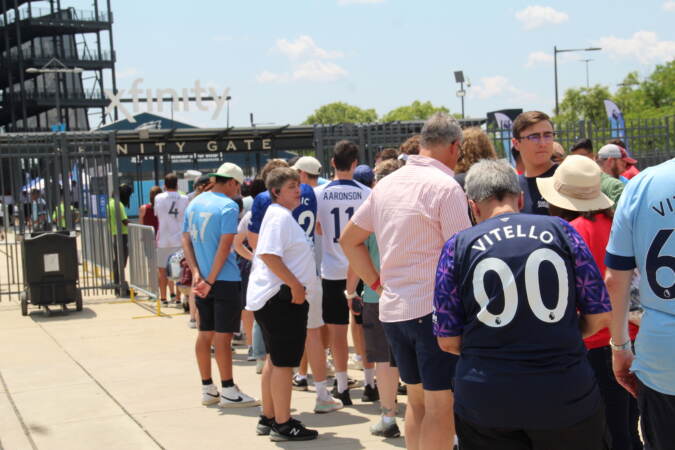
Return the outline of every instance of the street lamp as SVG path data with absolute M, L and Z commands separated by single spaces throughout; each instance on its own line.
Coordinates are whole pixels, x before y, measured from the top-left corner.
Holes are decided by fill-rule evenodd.
M 75 67 L 73 68 L 69 68 L 59 60 L 57 58 L 53 58 L 43 66 L 39 68 L 31 67 L 26 69 L 26 72 L 35 74 L 54 73 L 56 77 L 56 84 L 55 95 L 57 115 L 59 126 L 63 123 L 60 105 L 60 73 L 81 73 L 84 69 Z
M 463 71 L 454 71 L 455 82 L 460 84 L 460 89 L 456 92 L 456 96 L 461 98 L 461 116 L 463 120 L 465 116 L 464 111 L 464 99 L 466 95 L 466 91 L 464 89 L 464 84 L 465 80 L 464 76 Z M 467 78 L 467 87 L 470 87 L 470 83 Z
M 577 52 L 598 51 L 603 49 L 596 47 L 592 47 L 581 49 L 558 49 L 557 46 L 554 46 L 554 70 L 555 92 L 555 107 L 556 117 L 559 113 L 558 87 L 557 61 L 557 54 L 567 52 Z
M 587 89 L 591 88 L 590 87 L 589 82 L 589 62 L 593 61 L 593 59 L 581 59 L 580 61 L 585 63 L 586 73 L 586 81 Z

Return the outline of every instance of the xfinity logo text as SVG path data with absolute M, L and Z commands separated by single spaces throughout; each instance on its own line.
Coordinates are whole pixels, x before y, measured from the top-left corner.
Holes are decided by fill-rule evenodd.
M 136 122 L 132 115 L 122 101 L 130 97 L 134 114 L 140 112 L 141 95 L 144 95 L 147 108 L 147 112 L 152 112 L 156 102 L 158 112 L 162 112 L 165 95 L 173 105 L 174 110 L 186 112 L 190 110 L 190 96 L 194 97 L 194 102 L 197 110 L 208 111 L 210 106 L 204 104 L 203 97 L 212 97 L 215 108 L 211 119 L 217 119 L 225 106 L 229 92 L 229 88 L 225 88 L 220 96 L 214 87 L 203 88 L 199 80 L 195 81 L 193 88 L 185 88 L 178 90 L 167 88 L 163 89 L 159 88 L 154 91 L 149 88 L 142 90 L 139 86 L 144 82 L 143 78 L 138 78 L 133 81 L 131 89 L 127 91 L 123 89 L 118 90 L 117 94 L 110 90 L 104 90 L 105 95 L 110 101 L 105 113 L 110 113 L 116 107 L 131 124 Z M 125 97 L 126 92 L 129 97 Z

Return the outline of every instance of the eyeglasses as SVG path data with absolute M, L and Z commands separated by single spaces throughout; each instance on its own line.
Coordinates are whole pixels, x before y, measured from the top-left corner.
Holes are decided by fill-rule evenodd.
M 538 144 L 541 142 L 549 143 L 553 141 L 556 135 L 555 132 L 546 132 L 544 133 L 537 133 L 529 135 L 519 138 L 519 140 L 527 139 L 529 141 Z

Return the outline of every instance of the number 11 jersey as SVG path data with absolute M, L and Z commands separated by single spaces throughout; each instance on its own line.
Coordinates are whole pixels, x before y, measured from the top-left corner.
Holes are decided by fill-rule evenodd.
M 321 278 L 329 280 L 342 280 L 347 278 L 348 261 L 339 244 L 339 239 L 342 231 L 356 211 L 370 194 L 371 189 L 355 180 L 335 180 L 329 183 L 315 188 L 315 192 L 317 200 L 317 218 L 320 224 L 323 235 L 321 241 L 322 245 Z

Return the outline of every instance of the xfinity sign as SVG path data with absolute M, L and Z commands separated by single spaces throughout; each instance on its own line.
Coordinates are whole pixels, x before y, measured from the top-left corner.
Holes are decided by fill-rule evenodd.
M 146 103 L 146 112 L 153 112 L 156 104 L 156 112 L 162 112 L 165 96 L 171 102 L 173 110 L 186 112 L 190 111 L 190 103 L 194 100 L 196 109 L 200 111 L 208 111 L 214 105 L 212 119 L 217 119 L 225 106 L 229 95 L 229 88 L 225 88 L 220 96 L 214 87 L 203 88 L 199 80 L 196 80 L 193 88 L 184 88 L 177 90 L 172 88 L 144 89 L 139 87 L 145 79 L 139 77 L 133 81 L 131 90 L 119 89 L 116 95 L 112 90 L 104 90 L 105 96 L 111 101 L 106 110 L 107 114 L 117 108 L 130 123 L 136 122 L 132 114 L 140 112 L 140 102 Z M 127 107 L 128 103 L 132 104 L 132 113 Z M 211 97 L 205 101 L 204 97 Z

